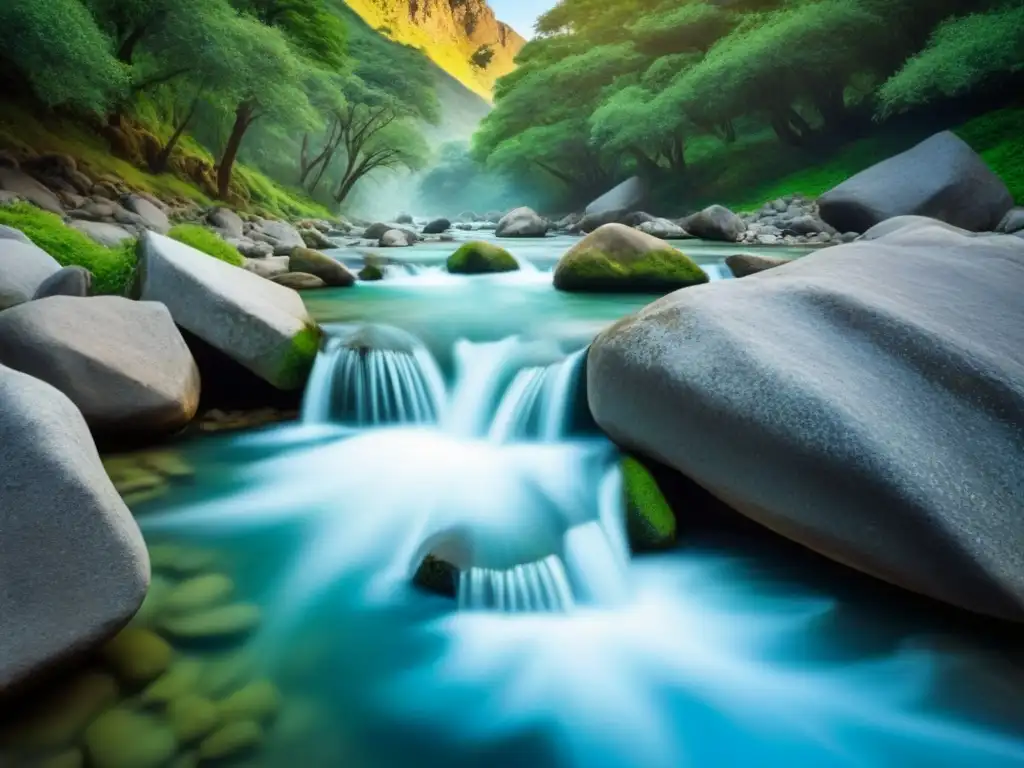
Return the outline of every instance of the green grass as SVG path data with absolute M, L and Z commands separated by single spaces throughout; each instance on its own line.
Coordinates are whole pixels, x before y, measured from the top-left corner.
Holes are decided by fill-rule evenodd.
M 676 520 L 672 510 L 659 488 L 656 481 L 642 464 L 634 458 L 624 457 L 621 463 L 628 511 L 627 525 L 631 545 L 637 550 L 665 548 L 675 543 L 677 530 Z
M 816 197 L 868 167 L 909 148 L 935 132 L 924 125 L 910 131 L 894 132 L 881 129 L 878 134 L 848 144 L 825 157 L 809 158 L 806 153 L 780 144 L 769 131 L 751 136 L 728 148 L 720 144 L 700 151 L 692 166 L 696 188 L 700 190 L 693 208 L 716 202 L 738 211 L 752 210 L 773 199 L 791 194 Z M 953 130 L 978 152 L 1006 184 L 1017 201 L 1024 201 L 1024 135 L 1019 128 L 1024 122 L 1024 108 L 1009 108 L 988 113 L 966 122 Z
M 235 247 L 226 242 L 210 230 L 198 225 L 179 224 L 175 226 L 169 231 L 168 236 L 193 248 L 234 266 L 240 267 L 244 265 L 244 258 Z
M 101 246 L 82 233 L 65 225 L 58 216 L 41 210 L 27 203 L 18 203 L 12 206 L 0 207 L 0 223 L 20 230 L 30 237 L 35 244 L 48 253 L 63 266 L 83 266 L 93 274 L 93 290 L 98 294 L 125 295 L 137 262 L 134 240 L 128 240 L 118 247 L 112 249 Z

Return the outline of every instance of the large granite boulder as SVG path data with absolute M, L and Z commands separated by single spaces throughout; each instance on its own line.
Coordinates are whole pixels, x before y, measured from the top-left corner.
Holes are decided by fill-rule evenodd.
M 49 278 L 61 270 L 60 264 L 47 253 L 30 242 L 11 238 L 0 238 L 0 311 L 31 300 L 42 284 Z
M 8 691 L 50 671 L 55 665 L 87 652 L 110 637 L 132 618 L 144 599 L 149 583 L 149 558 L 139 529 L 107 476 L 81 413 L 65 395 L 42 381 L 0 366 L 0 515 L 0 562 L 2 566 L 0 657 L 0 691 Z
M 554 273 L 554 284 L 557 289 L 568 291 L 597 291 L 666 293 L 677 289 L 707 282 L 709 278 L 703 270 L 686 255 L 657 238 L 621 224 L 607 224 L 582 239 L 559 260 Z
M 994 230 L 1013 205 L 1013 199 L 1005 184 L 968 145 L 949 131 L 935 135 L 914 147 L 865 170 L 824 194 L 818 201 L 821 218 L 841 232 L 851 231 L 860 233 L 889 218 L 909 214 L 932 217 L 971 231 Z
M 339 287 L 349 287 L 355 284 L 355 276 L 338 261 L 317 251 L 305 248 L 297 248 L 292 251 L 289 260 L 289 271 L 294 272 L 311 274 L 321 279 L 326 286 Z
M 68 266 L 53 274 L 42 283 L 33 296 L 33 301 L 54 296 L 87 297 L 92 293 L 93 274 L 86 268 L 78 266 Z
M 549 229 L 549 222 L 528 207 L 520 207 L 508 213 L 499 221 L 496 231 L 496 237 L 544 237 Z
M 634 176 L 621 183 L 588 205 L 585 210 L 585 214 L 589 215 L 606 213 L 612 211 L 630 211 L 638 209 L 643 204 L 647 194 L 646 184 L 639 177 Z
M 171 239 L 149 232 L 139 243 L 139 290 L 141 299 L 165 302 L 177 324 L 279 389 L 298 389 L 304 385 L 318 349 L 320 332 L 297 293 L 250 272 L 227 264 Z
M 45 210 L 58 214 L 63 214 L 64 210 L 56 194 L 31 176 L 16 168 L 0 166 L 0 190 L 4 190 Z
M 687 218 L 682 224 L 683 228 L 692 235 L 698 238 L 715 241 L 735 242 L 746 230 L 746 225 L 740 217 L 724 206 L 718 205 L 713 205 Z
M 1024 241 L 1011 237 L 969 237 L 937 228 L 834 247 L 765 273 L 674 293 L 608 329 L 593 344 L 588 359 L 588 399 L 597 422 L 615 441 L 673 467 L 746 516 L 833 559 L 903 587 L 974 611 L 1024 621 L 1024 461 Z
M 55 296 L 23 304 L 0 314 L 0 363 L 49 383 L 69 397 L 81 411 L 92 431 L 106 435 L 172 433 L 182 428 L 195 416 L 200 394 L 199 371 L 166 306 L 153 302 L 137 302 L 118 297 L 79 298 Z

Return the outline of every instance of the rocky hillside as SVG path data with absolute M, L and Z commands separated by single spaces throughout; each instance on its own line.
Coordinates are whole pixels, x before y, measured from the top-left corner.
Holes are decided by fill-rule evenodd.
M 470 89 L 490 100 L 494 82 L 514 68 L 514 58 L 526 41 L 512 28 L 496 19 L 494 12 L 485 0 L 343 0 L 371 26 L 395 40 L 421 48 L 435 63 Z M 475 66 L 471 59 L 484 46 L 493 51 L 493 57 L 486 67 Z

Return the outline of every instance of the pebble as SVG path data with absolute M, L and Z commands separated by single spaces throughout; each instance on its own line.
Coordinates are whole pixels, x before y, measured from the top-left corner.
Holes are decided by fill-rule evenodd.
M 227 724 L 202 741 L 199 747 L 199 755 L 201 760 L 215 760 L 234 756 L 240 753 L 257 747 L 262 743 L 263 733 L 259 725 L 252 721 L 238 721 Z
M 129 626 L 103 647 L 101 656 L 123 682 L 130 685 L 139 685 L 151 682 L 164 673 L 169 667 L 173 657 L 173 649 L 163 638 L 148 629 Z
M 178 752 L 178 745 L 170 726 L 152 716 L 135 712 L 128 709 L 120 708 L 106 712 L 90 725 L 85 732 L 85 746 L 92 768 L 161 768 Z
M 216 606 L 226 601 L 231 595 L 234 590 L 234 584 L 230 578 L 221 574 L 207 574 L 190 579 L 179 584 L 173 590 L 166 598 L 163 607 L 168 612 L 181 613 L 192 612 Z
M 260 680 L 251 683 L 227 697 L 220 705 L 220 713 L 226 722 L 244 720 L 252 720 L 258 722 L 264 722 L 274 717 L 280 708 L 281 698 L 277 687 L 267 680 Z
M 194 694 L 189 694 L 173 701 L 167 707 L 167 717 L 177 739 L 183 743 L 190 743 L 208 735 L 221 724 L 222 720 L 220 711 L 215 703 L 208 699 Z

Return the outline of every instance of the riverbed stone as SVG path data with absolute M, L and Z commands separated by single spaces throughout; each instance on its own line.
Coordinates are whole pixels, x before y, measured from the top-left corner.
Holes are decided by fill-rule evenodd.
M 178 743 L 170 726 L 153 715 L 138 712 L 125 708 L 115 708 L 101 715 L 86 729 L 84 742 L 91 764 L 95 768 L 161 768 L 178 752 Z
M 686 231 L 698 238 L 715 241 L 734 242 L 746 231 L 746 225 L 740 217 L 730 210 L 720 205 L 713 205 L 686 218 L 682 225 Z
M 588 398 L 597 423 L 617 442 L 674 468 L 744 515 L 830 558 L 905 588 L 982 614 L 1024 621 L 1024 520 L 1019 513 L 1024 489 L 1024 362 L 1023 241 L 1009 236 L 967 237 L 939 226 L 836 247 L 803 258 L 779 270 L 675 293 L 609 328 L 592 344 L 588 359 Z
M 187 424 L 197 412 L 200 386 L 199 371 L 166 306 L 153 302 L 136 302 L 117 297 L 76 298 L 59 295 L 20 305 L 0 315 L 0 363 L 46 381 L 64 393 L 79 407 L 93 431 L 105 433 L 172 433 Z
M 149 232 L 140 242 L 139 277 L 141 299 L 164 302 L 179 325 L 279 389 L 291 390 L 303 387 L 318 350 L 320 332 L 297 293 L 259 276 L 212 258 L 182 243 Z
M 557 289 L 568 291 L 621 292 L 625 291 L 662 293 L 707 282 L 709 278 L 705 272 L 686 255 L 657 238 L 621 224 L 608 224 L 590 234 L 579 242 L 560 259 L 554 273 L 554 284 Z
M 146 228 L 163 235 L 170 231 L 171 225 L 166 213 L 144 196 L 137 194 L 128 194 L 122 200 L 123 207 L 130 212 L 140 217 Z
M 76 219 L 69 225 L 74 229 L 84 234 L 97 243 L 108 248 L 114 248 L 126 241 L 133 239 L 134 235 L 122 227 L 115 224 L 81 219 Z
M 378 264 L 374 263 L 366 263 L 360 271 L 358 275 L 359 279 L 366 282 L 374 282 L 383 280 L 385 277 L 384 269 Z
M 891 217 L 910 214 L 932 217 L 971 231 L 992 231 L 1013 205 L 1013 198 L 1005 184 L 970 146 L 949 130 L 931 137 L 912 148 L 870 167 L 822 195 L 818 200 L 821 217 L 839 231 L 863 232 Z
M 184 744 L 189 744 L 210 734 L 222 723 L 222 717 L 218 705 L 209 699 L 196 694 L 188 694 L 170 702 L 167 708 L 167 718 L 178 741 Z
M 269 257 L 256 259 L 246 258 L 243 268 L 248 271 L 258 275 L 263 278 L 269 280 L 289 272 L 290 262 L 290 256 L 267 256 Z
M 417 240 L 416 236 L 411 236 L 408 231 L 397 229 L 390 229 L 381 236 L 378 243 L 380 247 L 405 247 L 413 245 Z
M 49 278 L 61 270 L 61 265 L 47 253 L 30 242 L 12 238 L 0 238 L 0 311 L 19 305 L 31 300 L 42 284 Z
M 318 251 L 307 248 L 296 248 L 290 253 L 289 268 L 291 272 L 307 273 L 314 275 L 322 280 L 328 287 L 349 287 L 355 284 L 355 276 L 338 261 Z
M 44 210 L 61 215 L 65 212 L 56 194 L 31 176 L 16 168 L 0 166 L 0 189 L 12 193 Z
M 106 663 L 115 673 L 122 682 L 130 686 L 139 686 L 153 681 L 167 670 L 173 658 L 173 650 L 165 640 L 153 632 L 144 628 L 130 626 L 123 630 L 103 647 L 102 655 Z
M 281 706 L 281 695 L 277 687 L 268 680 L 258 680 L 250 683 L 231 694 L 219 704 L 219 711 L 225 722 L 244 720 L 249 720 L 260 723 L 273 719 L 279 711 Z
M 1008 234 L 1013 234 L 1024 230 L 1024 206 L 1019 206 L 1013 208 L 1007 212 L 997 227 L 997 232 Z
M 65 296 L 83 298 L 91 295 L 93 278 L 88 269 L 78 266 L 69 266 L 62 269 L 48 278 L 42 283 L 33 296 L 33 301 L 54 296 Z
M 4 589 L 0 591 L 0 616 L 4 617 L 4 631 L 0 633 L 0 689 L 10 688 L 52 668 L 56 664 L 99 645 L 126 624 L 142 603 L 149 581 L 149 565 L 145 545 L 136 523 L 108 479 L 82 415 L 68 397 L 46 383 L 0 365 L 0 476 L 7 480 L 0 485 L 0 560 L 3 564 Z
M 196 691 L 200 684 L 205 670 L 202 662 L 196 659 L 180 658 L 172 662 L 169 669 L 142 692 L 141 699 L 144 704 L 150 705 L 167 704 L 172 701 L 189 696 Z
M 173 637 L 184 639 L 213 639 L 246 635 L 255 629 L 261 622 L 261 611 L 257 605 L 240 603 L 212 608 L 187 614 L 164 617 L 160 623 L 161 630 Z
M 636 227 L 639 231 L 662 240 L 679 239 L 690 239 L 692 236 L 681 226 L 667 219 L 661 218 L 657 218 L 651 221 L 647 221 L 643 222 Z
M 201 742 L 199 748 L 199 755 L 202 760 L 221 760 L 237 756 L 245 753 L 260 746 L 263 741 L 263 731 L 257 723 L 250 721 L 237 721 L 226 724 Z
M 234 590 L 234 582 L 224 574 L 205 574 L 179 583 L 167 597 L 163 605 L 164 610 L 175 613 L 186 613 L 206 609 L 227 601 L 230 597 Z
M 15 241 L 30 245 L 34 245 L 33 241 L 26 235 L 22 231 L 15 228 L 4 225 L 0 225 L 0 240 L 15 240 Z
M 431 220 L 423 229 L 423 234 L 440 234 L 449 230 L 452 225 L 451 221 L 445 218 Z
M 788 264 L 792 260 L 753 254 L 734 254 L 726 258 L 726 264 L 735 277 L 740 278 Z
M 520 237 L 524 238 L 545 237 L 550 226 L 549 222 L 528 207 L 520 207 L 506 214 L 498 223 L 495 236 L 506 238 Z
M 271 278 L 272 282 L 296 291 L 313 290 L 320 289 L 328 287 L 326 282 L 318 276 L 303 272 L 289 272 Z
M 298 247 L 305 247 L 305 243 L 297 229 L 287 222 L 272 220 L 259 220 L 257 224 L 257 233 L 268 240 L 272 245 L 286 249 L 285 254 Z
M 238 238 L 242 238 L 244 233 L 244 224 L 240 216 L 234 211 L 228 208 L 222 207 L 216 207 L 208 213 L 207 219 L 211 225 L 224 233 L 226 237 Z
M 515 271 L 520 269 L 519 264 L 509 252 L 499 246 L 483 241 L 475 241 L 464 244 L 447 259 L 447 270 L 453 274 L 478 274 L 495 273 Z

